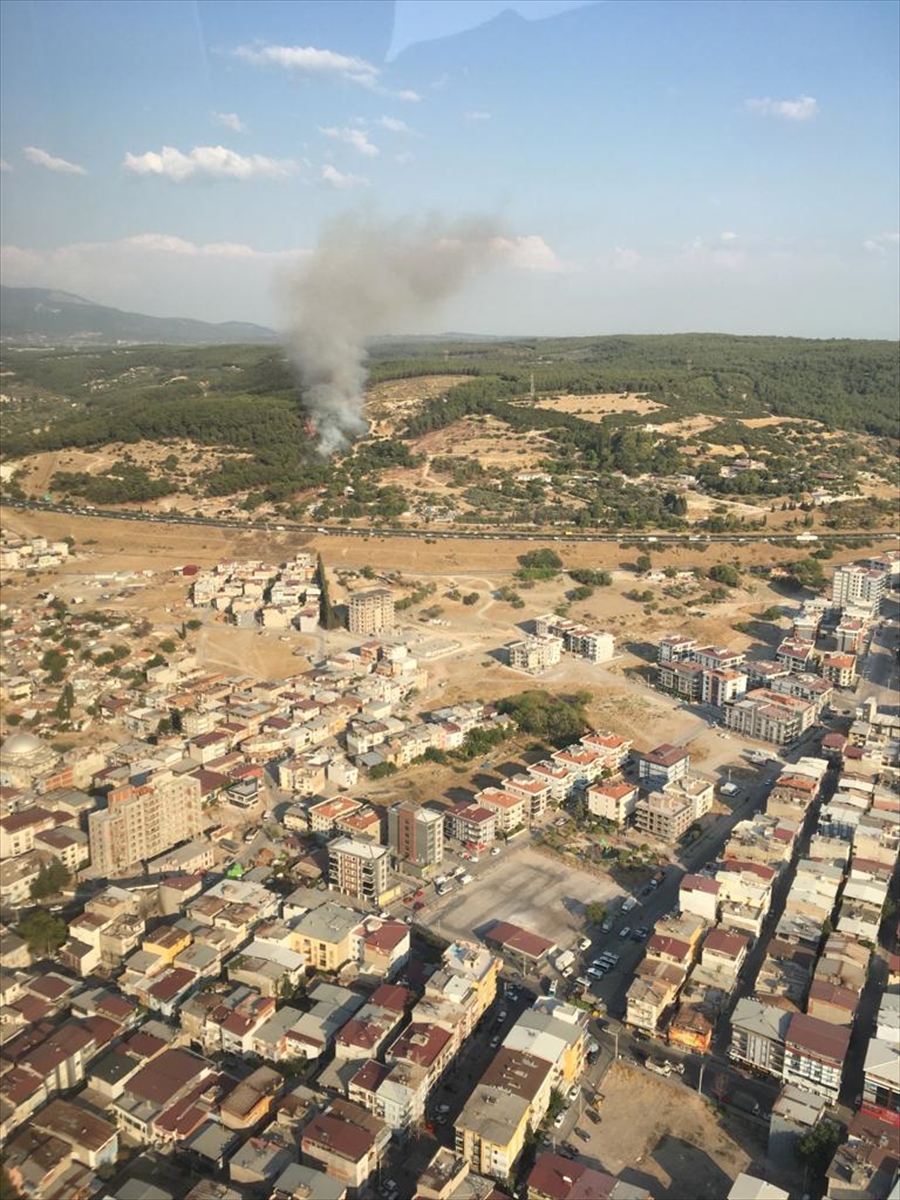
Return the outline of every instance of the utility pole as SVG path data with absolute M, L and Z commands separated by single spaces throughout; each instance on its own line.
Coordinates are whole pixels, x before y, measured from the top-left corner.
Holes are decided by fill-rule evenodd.
M 704 1073 L 706 1064 L 705 1058 L 701 1060 L 697 1091 L 702 1097 L 702 1086 Z

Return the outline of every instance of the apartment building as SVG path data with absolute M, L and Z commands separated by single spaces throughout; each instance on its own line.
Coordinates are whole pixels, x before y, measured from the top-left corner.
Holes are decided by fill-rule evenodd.
M 762 688 L 751 691 L 724 709 L 724 722 L 727 728 L 747 737 L 770 742 L 780 745 L 792 741 L 813 724 L 816 718 L 817 707 L 815 703 L 779 693 L 769 689 Z
M 410 801 L 400 801 L 388 811 L 388 843 L 396 858 L 415 867 L 422 868 L 439 865 L 444 856 L 444 817 L 441 812 L 414 804 Z
M 348 626 L 351 633 L 367 636 L 393 629 L 395 622 L 394 596 L 390 590 L 379 588 L 352 593 L 349 599 L 349 617 Z
M 552 635 L 548 635 L 530 637 L 508 644 L 507 649 L 510 667 L 533 674 L 541 674 L 559 663 L 563 648 L 562 638 Z
M 694 820 L 694 805 L 688 797 L 661 792 L 653 792 L 637 802 L 634 809 L 635 827 L 642 832 L 661 840 L 673 842 L 684 836 Z
M 786 1083 L 792 1083 L 820 1095 L 830 1103 L 836 1102 L 839 1094 L 843 1067 L 850 1041 L 850 1029 L 801 1013 L 795 1013 L 790 1016 L 785 1036 L 785 1051 L 782 1077 Z
M 663 744 L 638 756 L 638 775 L 640 786 L 647 791 L 660 791 L 668 785 L 687 775 L 690 767 L 690 753 L 686 748 Z
M 620 827 L 625 825 L 636 810 L 639 792 L 636 786 L 624 782 L 610 783 L 589 784 L 586 794 L 588 810 L 594 816 L 613 822 Z
M 866 610 L 872 617 L 877 613 L 887 585 L 887 572 L 882 569 L 876 569 L 856 564 L 849 564 L 837 567 L 832 580 L 832 605 L 842 611 L 850 606 Z
M 479 804 L 462 801 L 446 810 L 444 814 L 444 823 L 445 836 L 463 843 L 487 844 L 494 840 L 496 835 L 497 819 L 495 811 Z
M 389 888 L 389 852 L 386 847 L 342 836 L 328 845 L 328 885 L 330 890 L 336 890 L 379 907 L 382 894 Z
M 535 622 L 535 632 L 538 637 L 553 636 L 561 639 L 564 649 L 568 652 L 596 663 L 607 661 L 614 656 L 614 640 L 611 634 L 592 630 L 584 626 L 553 614 L 546 614 L 537 618 Z
M 90 814 L 88 821 L 91 861 L 98 873 L 109 875 L 131 868 L 166 851 L 177 844 L 198 836 L 202 828 L 201 782 L 196 778 L 163 770 L 150 775 L 141 785 L 127 784 L 113 789 L 109 792 L 106 810 Z

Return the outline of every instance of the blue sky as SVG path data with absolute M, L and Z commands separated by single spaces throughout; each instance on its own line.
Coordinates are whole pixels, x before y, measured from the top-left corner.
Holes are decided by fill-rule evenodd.
M 287 281 L 300 270 L 330 217 L 356 207 L 393 218 L 485 216 L 495 223 L 494 254 L 444 306 L 406 317 L 404 330 L 539 334 L 714 330 L 819 336 L 898 336 L 898 5 L 879 2 L 724 3 L 443 0 L 288 2 L 5 0 L 0 9 L 3 282 L 59 288 L 105 303 L 156 314 L 283 323 Z

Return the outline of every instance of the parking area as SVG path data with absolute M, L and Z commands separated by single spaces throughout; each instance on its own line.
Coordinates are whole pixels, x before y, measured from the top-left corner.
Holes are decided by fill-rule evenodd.
M 494 921 L 501 920 L 522 926 L 553 941 L 561 948 L 571 947 L 582 933 L 584 908 L 587 903 L 604 900 L 620 891 L 611 879 L 581 872 L 524 846 L 506 849 L 465 888 L 456 888 L 441 900 L 429 905 L 428 923 L 444 937 L 472 937 L 474 933 L 480 936 Z
M 731 1186 L 731 1180 L 764 1153 L 764 1144 L 739 1143 L 724 1130 L 714 1112 L 676 1076 L 666 1080 L 620 1060 L 605 1074 L 601 1086 L 603 1097 L 599 1124 L 588 1119 L 586 1111 L 573 1113 L 563 1127 L 562 1134 L 585 1160 L 611 1173 L 621 1174 L 626 1181 L 646 1186 L 659 1200 L 683 1200 L 687 1195 L 698 1200 L 721 1200 Z

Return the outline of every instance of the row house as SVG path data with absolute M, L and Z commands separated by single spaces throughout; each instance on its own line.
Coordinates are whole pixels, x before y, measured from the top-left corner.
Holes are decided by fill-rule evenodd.
M 759 813 L 735 825 L 722 853 L 722 858 L 764 864 L 780 871 L 791 861 L 795 852 L 800 825 L 796 819 L 764 813 Z
M 197 1104 L 216 1085 L 213 1065 L 202 1057 L 184 1049 L 167 1048 L 130 1077 L 109 1111 L 119 1130 L 134 1141 L 162 1149 L 174 1147 L 177 1141 L 202 1122 L 206 1115 Z M 207 1103 L 212 1107 L 215 1094 L 208 1094 Z
M 271 997 L 265 997 L 245 986 L 219 986 L 195 993 L 181 1007 L 179 1018 L 182 1031 L 206 1054 L 221 1052 L 243 1056 L 251 1052 L 254 1037 L 259 1028 L 276 1012 L 276 1000 Z
M 386 984 L 379 987 L 364 1006 L 349 1020 L 345 1023 L 335 1038 L 335 1056 L 339 1059 L 362 1059 L 376 1057 L 404 1018 L 405 1009 L 410 999 L 410 994 L 406 988 Z

